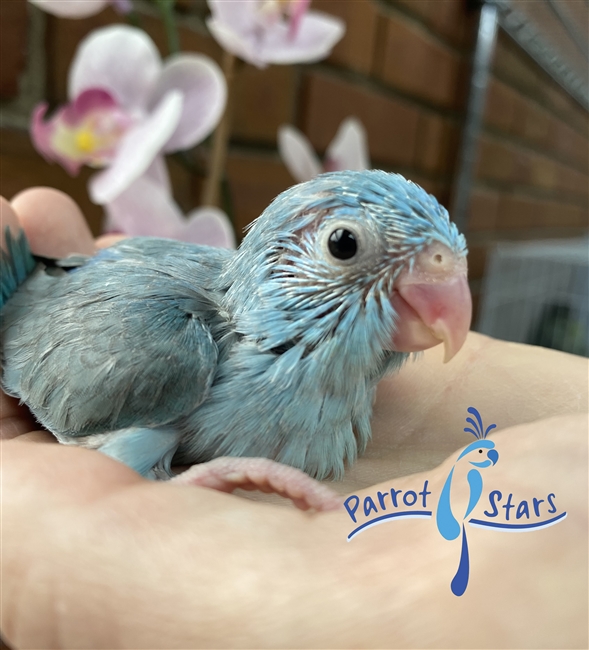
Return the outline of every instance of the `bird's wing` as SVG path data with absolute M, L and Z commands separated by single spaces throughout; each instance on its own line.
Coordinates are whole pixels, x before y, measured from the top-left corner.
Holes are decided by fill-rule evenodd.
M 24 401 L 42 424 L 57 434 L 86 435 L 134 426 L 150 427 L 172 422 L 195 409 L 205 398 L 216 369 L 218 352 L 214 332 L 223 334 L 223 322 L 217 310 L 215 283 L 230 252 L 162 240 L 146 240 L 137 238 L 105 250 L 70 270 L 40 265 L 3 309 L 1 326 L 4 387 Z

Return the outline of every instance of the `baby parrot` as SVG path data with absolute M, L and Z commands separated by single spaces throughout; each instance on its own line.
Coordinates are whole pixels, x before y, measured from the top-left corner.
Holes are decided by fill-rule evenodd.
M 434 197 L 400 175 L 376 171 L 328 173 L 282 192 L 252 225 L 237 252 L 154 238 L 134 238 L 121 241 L 91 257 L 73 256 L 58 260 L 33 257 L 23 234 L 6 240 L 8 251 L 1 256 L 1 325 L 2 383 L 6 392 L 21 399 L 38 419 L 60 442 L 98 449 L 147 477 L 170 477 L 172 464 L 200 463 L 222 456 L 263 457 L 298 468 L 315 478 L 339 478 L 371 438 L 370 419 L 376 384 L 386 374 L 398 370 L 410 354 L 444 342 L 446 361 L 453 357 L 465 341 L 471 318 L 471 300 L 466 277 L 466 242 Z

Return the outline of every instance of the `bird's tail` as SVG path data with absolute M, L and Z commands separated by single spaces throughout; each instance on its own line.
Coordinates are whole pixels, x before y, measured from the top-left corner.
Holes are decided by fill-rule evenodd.
M 14 237 L 7 225 L 5 232 L 5 250 L 0 249 L 0 308 L 1 310 L 8 300 L 16 291 L 20 285 L 30 274 L 36 266 L 36 262 L 31 252 L 26 236 L 22 230 Z

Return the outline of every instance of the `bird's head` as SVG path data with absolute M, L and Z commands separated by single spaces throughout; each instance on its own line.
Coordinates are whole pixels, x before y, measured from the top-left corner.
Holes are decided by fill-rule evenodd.
M 485 439 L 481 439 L 472 443 L 465 448 L 457 459 L 457 462 L 467 456 L 467 461 L 472 465 L 479 468 L 485 468 L 497 463 L 499 456 L 493 441 Z
M 232 263 L 233 283 L 228 295 L 241 331 L 258 333 L 262 345 L 268 349 L 301 339 L 309 349 L 340 334 L 347 344 L 407 353 L 424 350 L 444 341 L 446 361 L 453 357 L 464 343 L 471 321 L 471 298 L 467 282 L 466 242 L 437 200 L 415 184 L 396 174 L 373 170 L 328 173 L 289 189 L 277 197 L 250 229 Z

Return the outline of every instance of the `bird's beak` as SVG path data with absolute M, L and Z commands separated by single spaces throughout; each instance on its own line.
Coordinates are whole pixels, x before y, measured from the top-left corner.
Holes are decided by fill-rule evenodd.
M 467 279 L 466 259 L 455 255 L 448 247 L 436 242 L 430 245 L 417 256 L 412 271 L 404 271 L 396 281 L 391 300 L 399 319 L 392 340 L 392 350 L 411 352 L 425 350 L 443 342 L 445 349 L 444 363 L 450 361 L 463 345 L 470 327 L 472 315 L 472 301 Z
M 497 463 L 499 456 L 498 452 L 494 449 L 490 449 L 487 453 L 487 456 L 494 466 Z

